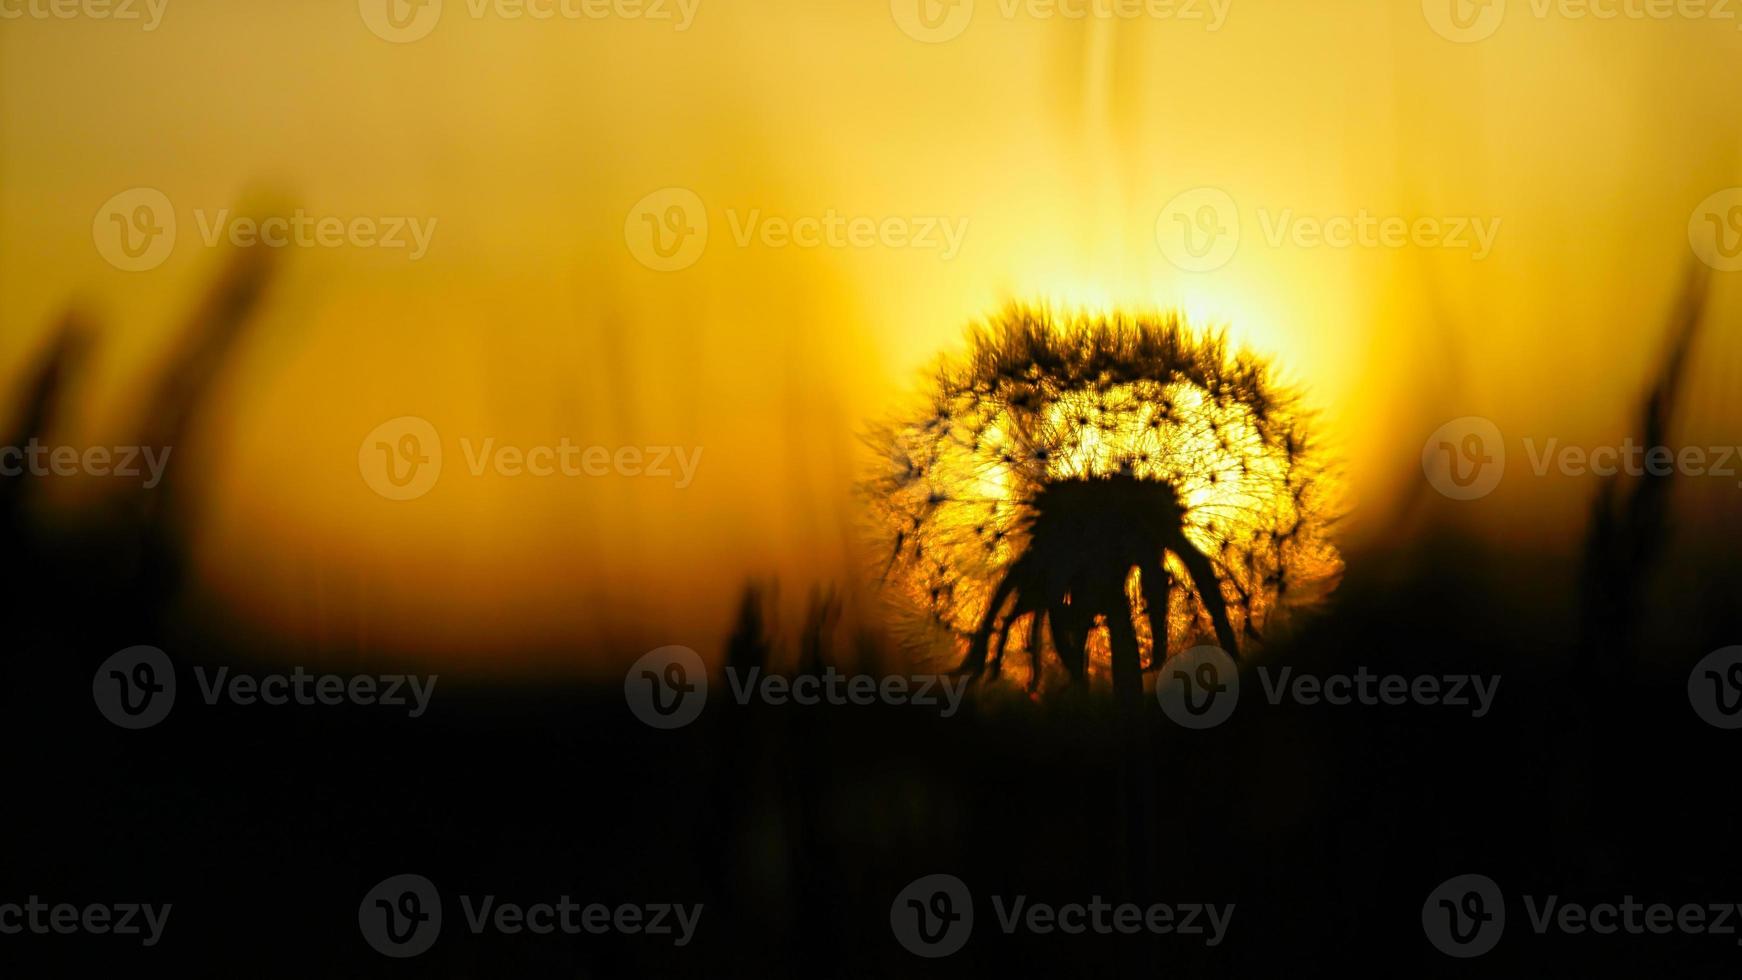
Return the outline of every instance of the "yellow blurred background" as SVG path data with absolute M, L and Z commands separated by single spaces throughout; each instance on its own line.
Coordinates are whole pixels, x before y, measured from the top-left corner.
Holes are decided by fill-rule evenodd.
M 645 15 L 520 18 L 447 0 L 424 37 L 394 42 L 371 30 L 370 1 L 169 0 L 156 29 L 110 19 L 0 18 L 0 392 L 12 392 L 68 308 L 85 309 L 102 328 L 91 373 L 79 379 L 61 442 L 125 442 L 178 321 L 223 264 L 200 222 L 263 198 L 317 216 L 434 219 L 428 255 L 357 246 L 290 248 L 215 414 L 201 424 L 201 577 L 235 611 L 304 648 L 587 668 L 636 645 L 717 646 L 747 576 L 776 576 L 793 602 L 815 582 L 858 578 L 857 431 L 909 395 L 917 375 L 975 319 L 1012 298 L 1091 306 L 1176 306 L 1278 360 L 1311 395 L 1348 474 L 1350 554 L 1381 544 L 1421 481 L 1421 442 L 1446 419 L 1483 414 L 1509 433 L 1586 444 L 1623 438 L 1660 353 L 1664 320 L 1690 261 L 1689 220 L 1711 194 L 1742 182 L 1742 32 L 1735 18 L 1577 18 L 1512 0 L 1493 35 L 1465 44 L 1441 35 L 1418 3 L 1230 1 L 1214 30 L 1207 0 L 1169 17 L 1046 17 L 1043 7 L 977 0 L 959 34 L 934 43 L 912 36 L 908 0 L 701 0 L 687 29 Z M 508 444 L 702 447 L 693 484 L 651 478 L 470 475 L 460 439 Z M 1369 215 L 1498 221 L 1492 249 L 1311 246 L 1266 235 L 1280 215 L 1327 217 Z M 1564 549 L 1582 527 L 1590 483 L 1519 477 L 1480 504 L 1447 511 L 1475 532 Z M 939 219 L 966 228 L 958 251 L 897 246 L 786 248 L 735 232 L 754 215 Z M 442 436 L 446 464 L 438 485 L 414 501 L 385 500 L 359 474 L 359 446 L 379 424 L 404 415 L 426 419 Z M 128 273 L 105 261 L 92 226 L 106 200 L 137 186 L 161 190 L 177 213 L 176 247 L 158 268 Z M 1169 202 L 1196 187 L 1222 190 L 1239 210 L 1239 248 L 1217 269 L 1183 271 L 1158 244 Z M 692 191 L 708 214 L 706 248 L 688 268 L 656 272 L 633 252 L 638 202 L 665 187 Z M 1736 331 L 1723 323 L 1707 334 L 1696 389 L 1728 391 L 1737 379 Z M 1735 308 L 1734 274 L 1713 274 L 1715 311 Z

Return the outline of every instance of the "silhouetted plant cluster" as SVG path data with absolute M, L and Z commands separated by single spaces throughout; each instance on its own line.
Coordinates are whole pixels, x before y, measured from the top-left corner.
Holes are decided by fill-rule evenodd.
M 1230 352 L 1222 335 L 1195 332 L 1176 314 L 1061 317 L 1033 307 L 1014 307 L 971 331 L 965 356 L 945 359 L 931 378 L 922 410 L 871 432 L 879 466 L 866 485 L 887 565 L 884 573 L 903 599 L 953 636 L 969 671 L 999 673 L 1007 648 L 1028 652 L 1031 688 L 1038 685 L 1046 649 L 1078 680 L 1099 660 L 1110 661 L 1117 690 L 1141 689 L 1140 667 L 1209 634 L 1234 654 L 1281 606 L 1324 594 L 1341 568 L 1325 533 L 1333 515 L 1332 482 L 1296 394 L 1276 381 L 1267 362 L 1247 352 Z

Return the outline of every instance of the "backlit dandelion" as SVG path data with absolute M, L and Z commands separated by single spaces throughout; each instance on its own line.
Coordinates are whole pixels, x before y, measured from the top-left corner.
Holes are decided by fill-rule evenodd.
M 1094 663 L 1109 663 L 1121 698 L 1137 697 L 1144 667 L 1206 635 L 1234 654 L 1284 605 L 1320 595 L 1333 583 L 1341 563 L 1325 535 L 1331 512 L 1330 485 L 1306 418 L 1265 362 L 1247 353 L 1230 354 L 1222 337 L 1195 333 L 1175 315 L 1057 317 L 1038 309 L 1017 307 L 972 332 L 965 356 L 942 363 L 927 388 L 923 409 L 872 434 L 880 459 L 867 488 L 883 549 L 885 578 L 908 604 L 953 636 L 969 673 L 1000 672 L 1009 649 L 1028 653 L 1031 689 L 1039 683 L 1047 650 L 1078 681 Z

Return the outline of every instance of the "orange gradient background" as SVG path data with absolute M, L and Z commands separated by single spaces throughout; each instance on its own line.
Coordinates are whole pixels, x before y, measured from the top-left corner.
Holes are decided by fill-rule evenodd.
M 702 2 L 688 31 L 640 19 L 476 19 L 452 0 L 428 38 L 397 45 L 374 36 L 349 0 L 280 4 L 171 0 L 158 29 L 91 20 L 0 20 L 0 392 L 12 392 L 68 308 L 84 309 L 102 327 L 94 362 L 75 387 L 59 443 L 125 443 L 176 325 L 224 259 L 201 241 L 196 215 L 267 200 L 319 216 L 412 216 L 438 222 L 428 256 L 357 247 L 286 249 L 257 324 L 184 460 L 198 468 L 197 562 L 214 598 L 295 650 L 614 670 L 622 650 L 674 643 L 716 647 L 747 577 L 776 577 L 793 604 L 816 582 L 855 582 L 863 566 L 854 493 L 861 426 L 904 402 L 921 368 L 959 343 L 964 325 L 1012 298 L 1091 306 L 1176 306 L 1274 358 L 1307 390 L 1343 460 L 1352 513 L 1341 534 L 1353 570 L 1420 494 L 1422 440 L 1448 418 L 1484 414 L 1509 434 L 1580 444 L 1620 441 L 1658 358 L 1664 319 L 1689 262 L 1688 221 L 1699 201 L 1742 180 L 1737 21 L 1540 18 L 1516 1 L 1493 38 L 1460 45 L 1435 34 L 1418 5 L 1234 0 L 1218 31 L 1200 21 L 1004 18 L 995 0 L 980 0 L 968 30 L 939 45 L 909 38 L 884 2 Z M 509 445 L 702 446 L 697 480 L 470 476 L 458 439 Z M 1498 218 L 1494 250 L 1299 247 L 1267 242 L 1258 213 Z M 754 209 L 767 216 L 941 217 L 968 222 L 959 255 L 921 249 L 740 247 L 731 229 Z M 1429 502 L 1470 533 L 1555 550 L 1575 545 L 1592 484 L 1530 477 L 1523 462 L 1479 507 Z M 383 500 L 359 476 L 358 445 L 381 422 L 411 414 L 442 432 L 447 466 L 435 490 L 411 502 Z M 1228 192 L 1244 219 L 1238 253 L 1219 270 L 1182 272 L 1156 246 L 1156 216 L 1175 194 L 1204 185 Z M 161 268 L 129 274 L 107 264 L 92 243 L 92 216 L 114 193 L 156 187 L 177 207 L 179 241 Z M 679 272 L 653 272 L 632 256 L 623 228 L 638 200 L 663 187 L 688 187 L 708 205 L 711 234 L 701 261 Z M 1735 274 L 1714 273 L 1712 314 L 1690 400 L 1732 391 L 1738 380 Z M 1705 483 L 1716 521 L 1736 512 L 1737 487 Z M 1722 442 L 1725 419 L 1694 416 L 1689 440 Z M 86 486 L 57 486 L 56 505 L 76 508 Z

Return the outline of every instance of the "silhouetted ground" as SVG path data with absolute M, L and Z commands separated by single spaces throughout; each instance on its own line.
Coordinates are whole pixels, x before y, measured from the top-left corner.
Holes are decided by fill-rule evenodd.
M 195 665 L 250 669 L 248 644 L 214 645 L 179 576 L 185 485 L 170 478 L 157 507 L 96 514 L 75 527 L 46 527 L 28 515 L 27 484 L 1 481 L 0 738 L 8 759 L 0 828 L 0 902 L 173 902 L 166 933 L 154 949 L 124 937 L 0 935 L 0 976 L 73 976 L 180 971 L 192 976 L 1230 976 L 1331 974 L 1355 963 L 1405 976 L 1731 976 L 1742 952 L 1735 935 L 1534 936 L 1521 895 L 1585 902 L 1742 902 L 1742 858 L 1732 794 L 1738 734 L 1705 725 L 1688 705 L 1687 677 L 1719 619 L 1654 636 L 1632 615 L 1595 670 L 1580 638 L 1580 562 L 1420 533 L 1389 554 L 1350 554 L 1344 587 L 1296 636 L 1263 652 L 1263 663 L 1310 673 L 1501 674 L 1492 714 L 1441 706 L 1269 706 L 1250 667 L 1232 720 L 1206 732 L 1177 728 L 1147 699 L 1140 733 L 1148 768 L 1127 763 L 1131 739 L 1105 696 L 1024 699 L 1014 685 L 982 692 L 955 718 L 921 707 L 737 707 L 720 677 L 699 721 L 660 732 L 633 717 L 619 684 L 490 684 L 445 669 L 426 716 L 383 707 L 208 706 L 200 702 Z M 462 893 L 520 902 L 703 903 L 700 930 L 687 948 L 647 936 L 470 936 L 455 898 Z M 1001 934 L 991 896 L 1047 901 L 1207 902 L 1237 906 L 1226 940 L 1212 949 L 1196 938 Z M 243 257 L 199 310 L 148 437 L 175 446 L 270 272 Z M 90 690 L 96 665 L 120 647 L 157 642 L 177 658 L 178 706 L 156 728 L 126 732 L 98 714 Z M 385 877 L 409 872 L 428 876 L 447 897 L 441 938 L 421 957 L 391 961 L 367 946 L 356 921 L 362 896 Z M 961 953 L 926 961 L 899 946 L 890 927 L 891 901 L 911 880 L 937 872 L 958 875 L 975 894 L 975 930 Z M 1455 961 L 1428 944 L 1420 916 L 1430 890 L 1467 872 L 1493 877 L 1508 896 L 1506 935 L 1489 955 Z M 796 648 L 768 649 L 755 592 L 716 661 L 816 665 L 848 659 L 822 611 Z M 78 347 L 69 341 L 26 399 L 22 438 L 49 424 L 57 378 Z M 1602 594 L 1639 596 L 1641 583 L 1608 577 Z M 1146 840 L 1127 830 L 1149 798 Z M 1614 533 L 1602 548 L 1633 548 Z
M 7 688 L 1 719 L 11 759 L 3 829 L 5 899 L 174 902 L 163 942 L 143 950 L 118 937 L 2 937 L 0 951 L 35 975 L 78 975 L 87 964 L 196 966 L 207 975 L 472 976 L 1123 974 L 1242 976 L 1275 969 L 1311 975 L 1357 961 L 1424 975 L 1636 974 L 1649 968 L 1705 976 L 1737 961 L 1735 936 L 1538 937 L 1528 932 L 1518 894 L 1557 894 L 1574 901 L 1714 902 L 1742 900 L 1733 800 L 1734 736 L 1703 724 L 1688 707 L 1684 675 L 1584 692 L 1515 629 L 1475 616 L 1449 618 L 1434 582 L 1398 596 L 1365 594 L 1359 581 L 1285 660 L 1300 671 L 1497 672 L 1504 677 L 1493 713 L 1479 720 L 1449 707 L 1270 707 L 1250 676 L 1233 719 L 1204 733 L 1177 729 L 1150 705 L 1160 871 L 1151 885 L 1135 885 L 1121 838 L 1119 740 L 1100 703 L 1082 706 L 986 700 L 947 720 L 918 707 L 741 708 L 717 696 L 692 726 L 660 733 L 633 719 L 619 689 L 486 687 L 445 672 L 427 715 L 415 720 L 383 707 L 207 707 L 184 660 L 177 709 L 158 727 L 133 733 L 111 726 L 90 703 L 88 678 L 23 670 Z M 1229 937 L 1215 949 L 1181 938 L 1003 936 L 996 930 L 990 894 L 1059 902 L 1134 896 L 1237 904 Z M 473 937 L 459 927 L 458 892 L 512 899 L 705 903 L 697 939 L 683 950 L 647 937 Z M 434 949 L 410 961 L 388 961 L 363 943 L 356 905 L 377 880 L 408 871 L 426 875 L 449 896 L 446 925 Z M 1494 953 L 1460 963 L 1429 947 L 1419 921 L 1425 896 L 1444 879 L 1471 871 L 1494 877 L 1509 893 L 1509 930 Z M 977 928 L 964 951 L 941 961 L 920 960 L 898 946 L 889 928 L 889 903 L 911 879 L 938 871 L 959 875 L 977 894 Z M 8 651 L 15 667 L 74 656 L 40 631 L 34 642 Z M 1465 580 L 1456 588 L 1473 610 L 1484 608 Z

